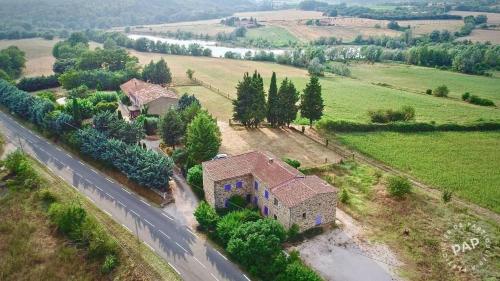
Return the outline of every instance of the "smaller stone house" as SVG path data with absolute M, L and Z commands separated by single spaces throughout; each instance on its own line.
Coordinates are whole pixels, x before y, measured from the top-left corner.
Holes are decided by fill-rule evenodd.
M 127 107 L 131 119 L 140 115 L 141 109 L 147 107 L 149 114 L 163 115 L 170 107 L 177 105 L 179 99 L 176 93 L 159 85 L 150 83 L 134 78 L 120 86 L 120 88 L 124 94 L 128 96 L 132 104 L 133 105 Z
M 296 223 L 302 231 L 318 226 L 334 222 L 337 196 L 337 189 L 316 176 L 307 176 L 277 158 L 269 152 L 257 151 L 251 152 L 226 158 L 208 161 L 203 163 L 203 185 L 206 201 L 215 208 L 228 208 L 229 200 L 234 194 L 245 198 L 247 202 L 253 204 L 258 207 L 262 215 L 278 220 L 285 228 L 289 228 Z

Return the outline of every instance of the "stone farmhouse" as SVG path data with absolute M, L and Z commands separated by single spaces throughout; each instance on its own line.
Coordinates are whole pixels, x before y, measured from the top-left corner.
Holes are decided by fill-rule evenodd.
M 124 94 L 128 96 L 132 104 L 131 106 L 126 106 L 129 113 L 129 117 L 132 119 L 140 115 L 141 109 L 147 107 L 149 114 L 163 115 L 171 106 L 176 106 L 179 99 L 176 93 L 159 85 L 150 83 L 134 78 L 120 86 L 120 88 Z
M 228 199 L 235 195 L 245 198 L 247 202 L 256 205 L 263 215 L 277 220 L 287 229 L 296 223 L 300 228 L 300 232 L 314 227 L 334 222 L 337 196 L 337 189 L 316 176 L 306 176 L 296 169 L 278 159 L 269 152 L 253 151 L 243 154 L 205 162 L 202 164 L 203 170 L 203 185 L 206 201 L 215 208 L 228 208 Z

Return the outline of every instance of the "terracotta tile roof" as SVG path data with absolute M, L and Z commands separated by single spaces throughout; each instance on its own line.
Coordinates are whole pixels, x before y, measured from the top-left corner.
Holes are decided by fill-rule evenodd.
M 145 105 L 152 101 L 162 97 L 166 97 L 170 98 L 179 99 L 176 93 L 165 88 L 159 85 L 150 83 L 134 78 L 121 85 L 120 88 L 124 93 L 133 99 L 137 100 L 140 105 Z
M 282 161 L 269 152 L 257 151 L 253 151 L 247 153 L 226 158 L 204 162 L 202 165 L 204 174 L 214 181 L 218 181 L 248 175 L 252 175 L 257 178 L 268 186 L 270 192 L 288 207 L 294 206 L 318 194 L 333 192 L 337 190 L 317 176 L 304 176 L 301 172 Z

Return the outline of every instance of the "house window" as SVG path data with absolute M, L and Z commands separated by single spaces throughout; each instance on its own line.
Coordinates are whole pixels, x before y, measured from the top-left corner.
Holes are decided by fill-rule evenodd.
M 274 200 L 274 205 L 278 206 L 276 205 L 278 205 L 278 201 L 275 197 Z
M 264 196 L 266 199 L 269 199 L 269 192 L 266 190 L 265 189 Z
M 274 219 L 277 220 L 277 216 L 275 215 L 273 215 Z
M 259 184 L 256 180 L 254 183 L 254 186 L 255 190 L 258 190 L 259 186 Z
M 224 187 L 225 191 L 231 191 L 231 184 L 226 184 Z
M 224 202 L 224 207 L 227 208 L 229 207 L 229 199 L 225 199 Z
M 247 194 L 246 196 L 246 200 L 247 202 L 251 202 L 251 194 Z
M 306 213 L 303 213 L 302 216 L 303 219 L 306 219 Z
M 238 188 L 242 188 L 243 186 L 243 182 L 242 181 L 238 181 L 237 183 L 236 181 L 236 187 Z
M 267 216 L 268 216 L 269 212 L 268 208 L 266 205 L 264 208 L 264 215 Z
M 256 196 L 254 196 L 254 204 L 257 205 L 258 201 L 258 197 Z

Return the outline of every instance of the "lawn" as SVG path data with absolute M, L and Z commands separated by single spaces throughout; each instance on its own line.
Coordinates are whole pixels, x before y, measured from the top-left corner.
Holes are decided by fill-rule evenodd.
M 385 83 L 395 88 L 402 89 L 424 93 L 428 89 L 433 89 L 441 85 L 447 85 L 450 90 L 449 96 L 459 99 L 464 92 L 468 92 L 479 96 L 493 100 L 498 105 L 500 105 L 500 78 L 496 77 L 490 78 L 491 77 L 468 75 L 454 72 L 422 67 L 391 63 L 378 63 L 374 64 L 358 63 L 351 64 L 352 75 L 357 79 L 372 83 Z
M 408 134 L 384 132 L 382 133 L 362 133 L 342 134 L 338 135 L 340 141 L 350 147 L 360 151 L 367 155 L 415 176 L 425 182 L 442 189 L 450 189 L 458 196 L 499 213 L 500 209 L 500 190 L 498 186 L 500 182 L 499 164 L 500 154 L 500 132 L 441 132 Z
M 256 40 L 260 39 L 265 40 L 273 44 L 273 46 L 278 47 L 285 46 L 289 46 L 290 44 L 298 42 L 298 39 L 293 35 L 283 28 L 275 26 L 265 26 L 263 27 L 248 29 L 244 39 L 251 40 Z

